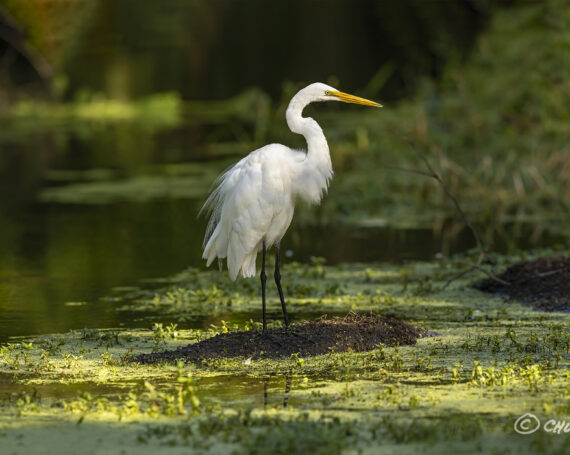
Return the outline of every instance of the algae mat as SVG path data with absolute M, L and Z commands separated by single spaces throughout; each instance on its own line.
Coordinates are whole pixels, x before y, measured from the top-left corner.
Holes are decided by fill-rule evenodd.
M 298 323 L 307 311 L 331 315 L 357 311 L 397 318 L 438 334 L 418 339 L 415 345 L 390 346 L 382 343 L 367 351 L 347 350 L 303 357 L 295 354 L 287 358 L 258 360 L 247 357 L 205 359 L 196 363 L 159 364 L 147 365 L 132 361 L 135 354 L 170 351 L 223 334 L 259 328 L 257 322 L 240 319 L 221 321 L 215 315 L 228 309 L 237 314 L 255 314 L 260 311 L 256 283 L 244 280 L 232 284 L 223 274 L 190 269 L 164 282 L 161 289 L 141 291 L 116 304 L 148 318 L 148 330 L 81 330 L 15 341 L 0 347 L 0 445 L 3 454 L 66 453 L 318 453 L 488 453 L 569 453 L 569 433 L 554 423 L 570 421 L 570 313 L 545 312 L 472 289 L 473 283 L 485 276 L 475 274 L 444 284 L 477 258 L 463 257 L 428 263 L 413 263 L 402 266 L 372 265 L 325 266 L 320 262 L 285 265 L 282 282 L 288 283 L 290 315 Z M 214 324 L 202 329 L 183 328 L 196 315 L 210 315 Z M 496 258 L 501 269 L 533 257 Z M 530 435 L 515 431 L 529 429 L 529 413 L 539 420 L 539 427 Z M 277 295 L 269 295 L 269 311 L 277 316 L 280 306 Z M 171 319 L 168 325 L 151 321 L 158 312 Z

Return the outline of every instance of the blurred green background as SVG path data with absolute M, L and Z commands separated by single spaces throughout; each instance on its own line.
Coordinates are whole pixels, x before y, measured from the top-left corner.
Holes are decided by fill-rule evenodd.
M 380 112 L 340 104 L 311 106 L 305 111 L 320 122 L 329 140 L 336 175 L 327 198 L 319 208 L 300 207 L 283 244 L 291 260 L 307 261 L 312 255 L 325 257 L 328 262 L 423 260 L 472 248 L 476 244 L 436 181 L 393 168 L 424 169 L 414 148 L 430 160 L 494 252 L 568 245 L 570 201 L 569 85 L 570 9 L 567 0 L 539 1 L 307 0 L 0 0 L 0 340 L 12 335 L 137 323 L 115 313 L 110 295 L 116 286 L 137 285 L 145 278 L 168 276 L 188 266 L 202 267 L 201 244 L 205 222 L 195 217 L 215 176 L 229 164 L 270 141 L 303 148 L 304 140 L 288 131 L 283 114 L 291 95 L 310 82 L 323 81 L 343 90 L 383 102 Z

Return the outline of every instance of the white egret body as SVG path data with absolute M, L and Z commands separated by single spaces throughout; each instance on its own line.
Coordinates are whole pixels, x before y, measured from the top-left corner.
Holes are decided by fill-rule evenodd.
M 270 144 L 250 153 L 218 178 L 216 188 L 209 196 L 202 209 L 211 213 L 204 241 L 203 257 L 209 266 L 216 258 L 226 258 L 230 279 L 235 280 L 239 272 L 244 278 L 256 275 L 256 258 L 259 251 L 263 251 L 261 279 L 262 283 L 263 325 L 265 333 L 265 252 L 267 247 L 276 246 L 276 258 L 275 279 L 280 296 L 286 325 L 288 321 L 279 275 L 279 244 L 291 222 L 296 201 L 300 199 L 312 204 L 319 203 L 333 175 L 332 165 L 327 141 L 321 128 L 314 119 L 302 116 L 303 109 L 310 103 L 320 101 L 341 101 L 379 107 L 378 103 L 343 93 L 323 83 L 314 83 L 301 90 L 292 98 L 286 112 L 286 120 L 292 132 L 303 135 L 307 142 L 307 152 L 292 149 L 280 144 Z

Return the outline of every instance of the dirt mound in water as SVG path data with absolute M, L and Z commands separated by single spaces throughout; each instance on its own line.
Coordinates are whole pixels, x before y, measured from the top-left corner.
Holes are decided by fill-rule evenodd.
M 303 356 L 324 354 L 330 351 L 343 352 L 350 348 L 354 351 L 364 351 L 373 349 L 380 343 L 388 345 L 411 345 L 416 343 L 417 338 L 429 335 L 426 330 L 403 322 L 396 319 L 367 314 L 350 313 L 344 318 L 325 319 L 324 317 L 317 321 L 305 322 L 285 328 L 268 329 L 266 336 L 254 331 L 233 332 L 217 335 L 211 338 L 171 351 L 140 355 L 133 359 L 135 362 L 152 363 L 164 361 L 171 362 L 180 359 L 189 362 L 196 362 L 210 358 L 227 358 L 240 356 L 253 359 L 288 357 L 296 353 Z
M 542 258 L 532 261 L 518 263 L 510 267 L 504 272 L 497 276 L 510 285 L 503 284 L 491 278 L 476 282 L 474 288 L 490 293 L 507 296 L 532 305 L 539 310 L 548 311 L 570 311 L 570 258 L 561 256 L 550 258 Z

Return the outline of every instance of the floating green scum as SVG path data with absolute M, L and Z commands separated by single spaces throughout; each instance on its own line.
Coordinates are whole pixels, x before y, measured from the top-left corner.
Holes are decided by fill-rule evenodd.
M 371 265 L 324 266 L 320 263 L 284 267 L 291 284 L 291 314 L 294 325 L 303 311 L 341 315 L 351 311 L 369 311 L 402 319 L 435 332 L 435 336 L 419 338 L 414 346 L 389 346 L 381 344 L 366 352 L 345 351 L 305 357 L 294 355 L 282 359 L 210 358 L 197 363 L 139 364 L 132 361 L 135 354 L 169 351 L 219 334 L 260 327 L 246 318 L 257 305 L 245 280 L 237 290 L 223 274 L 190 270 L 172 278 L 172 282 L 148 299 L 141 293 L 140 317 L 147 321 L 148 329 L 81 330 L 14 341 L 0 348 L 0 442 L 8 453 L 39 453 L 47 444 L 62 453 L 70 453 L 79 445 L 87 450 L 108 451 L 120 446 L 125 453 L 181 453 L 189 449 L 207 453 L 304 453 L 374 453 L 385 449 L 414 454 L 419 444 L 426 453 L 451 453 L 511 449 L 563 453 L 568 450 L 568 437 L 541 431 L 523 436 L 514 431 L 514 420 L 528 412 L 543 420 L 565 418 L 570 410 L 569 313 L 544 313 L 521 304 L 485 294 L 470 287 L 474 280 L 485 277 L 477 272 L 444 285 L 463 268 L 464 257 L 431 263 L 413 263 L 403 266 Z M 238 317 L 218 322 L 206 329 L 181 329 L 190 317 L 204 313 L 211 315 L 229 303 Z M 268 295 L 269 312 L 280 310 L 278 295 Z M 171 323 L 153 323 L 157 306 Z M 137 307 L 131 294 L 125 310 Z M 333 282 L 343 283 L 341 288 L 331 288 Z

